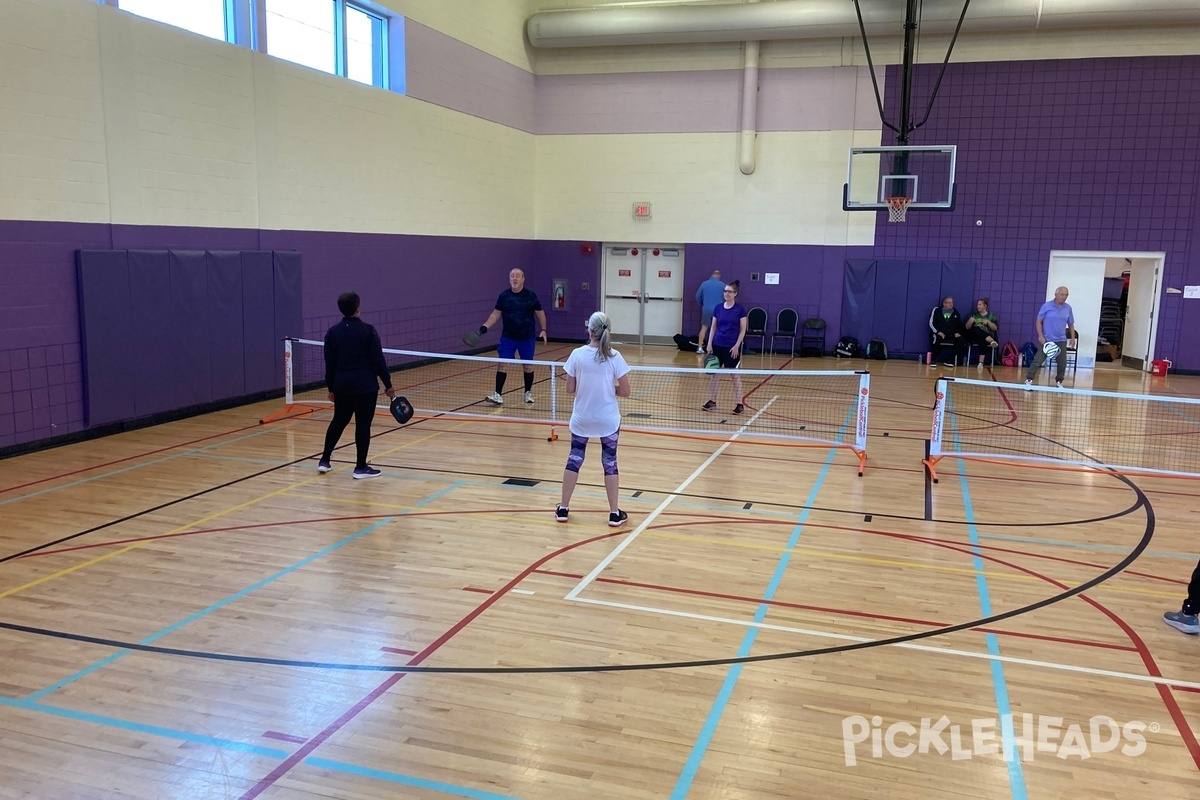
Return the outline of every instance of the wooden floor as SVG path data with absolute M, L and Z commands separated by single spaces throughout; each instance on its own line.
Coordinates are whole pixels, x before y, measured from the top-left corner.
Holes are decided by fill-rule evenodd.
M 350 436 L 327 476 L 315 469 L 327 418 L 317 414 L 257 425 L 278 403 L 249 406 L 0 462 L 0 798 L 520 798 L 526 800 L 645 798 L 1192 798 L 1200 796 L 1198 640 L 1164 626 L 1161 613 L 1178 608 L 1198 551 L 1194 481 L 1041 470 L 947 459 L 931 486 L 922 467 L 936 367 L 872 361 L 871 440 L 865 477 L 850 453 L 623 434 L 619 452 L 626 527 L 609 529 L 597 453 L 590 454 L 567 526 L 552 519 L 567 449 L 538 426 L 434 419 L 399 428 L 384 414 L 376 419 L 371 461 L 385 473 L 374 481 L 351 481 Z M 1154 378 L 1114 367 L 1077 373 L 1075 386 L 1196 397 L 1200 378 Z M 672 350 L 623 348 L 631 363 L 695 365 L 695 357 Z M 1018 372 L 970 368 L 958 375 L 1013 382 Z M 783 358 L 749 357 L 746 366 L 782 366 Z M 797 367 L 834 369 L 833 360 L 805 359 Z M 789 654 L 738 665 L 703 662 Z M 981 627 L 972 622 L 1011 611 L 1021 612 Z M 1105 578 L 1140 546 L 1134 562 Z M 1100 577 L 1076 597 L 1060 595 Z

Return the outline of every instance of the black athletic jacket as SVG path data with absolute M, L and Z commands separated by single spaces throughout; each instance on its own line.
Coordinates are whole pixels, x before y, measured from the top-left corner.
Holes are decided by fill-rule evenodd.
M 359 394 L 378 394 L 377 376 L 387 390 L 393 387 L 383 354 L 380 339 L 375 328 L 356 317 L 344 317 L 341 321 L 330 328 L 324 338 L 325 378 L 330 391 L 334 393 Z

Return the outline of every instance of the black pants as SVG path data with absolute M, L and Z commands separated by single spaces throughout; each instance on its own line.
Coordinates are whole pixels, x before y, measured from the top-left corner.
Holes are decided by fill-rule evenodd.
M 1191 615 L 1200 614 L 1200 563 L 1198 563 L 1192 575 L 1188 588 L 1188 597 L 1182 608 L 1183 613 Z
M 933 352 L 933 361 L 948 363 L 952 362 L 964 352 L 964 340 L 960 337 L 955 337 L 951 334 L 947 334 L 945 339 L 938 338 L 935 333 L 932 346 Z
M 378 394 L 360 394 L 334 393 L 334 415 L 328 426 L 322 459 L 329 460 L 333 450 L 353 415 L 355 419 L 356 467 L 366 466 L 370 443 L 372 422 L 374 417 Z

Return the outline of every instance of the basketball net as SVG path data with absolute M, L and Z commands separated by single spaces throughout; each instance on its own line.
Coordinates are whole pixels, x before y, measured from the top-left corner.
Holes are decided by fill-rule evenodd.
M 912 198 L 901 196 L 886 198 L 889 212 L 889 222 L 893 223 L 906 221 L 906 211 L 912 202 Z

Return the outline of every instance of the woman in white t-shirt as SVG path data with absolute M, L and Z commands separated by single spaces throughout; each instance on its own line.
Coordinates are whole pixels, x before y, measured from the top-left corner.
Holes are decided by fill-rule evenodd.
M 599 438 L 602 446 L 601 459 L 610 511 L 608 525 L 618 528 L 629 516 L 618 508 L 619 480 L 616 454 L 620 424 L 620 414 L 617 398 L 630 396 L 629 368 L 621 354 L 610 347 L 610 318 L 602 312 L 595 312 L 588 320 L 589 343 L 571 352 L 564 366 L 567 377 L 567 392 L 575 395 L 569 426 L 571 433 L 571 449 L 563 475 L 561 501 L 555 512 L 556 520 L 562 524 L 568 521 L 570 503 L 589 438 Z

